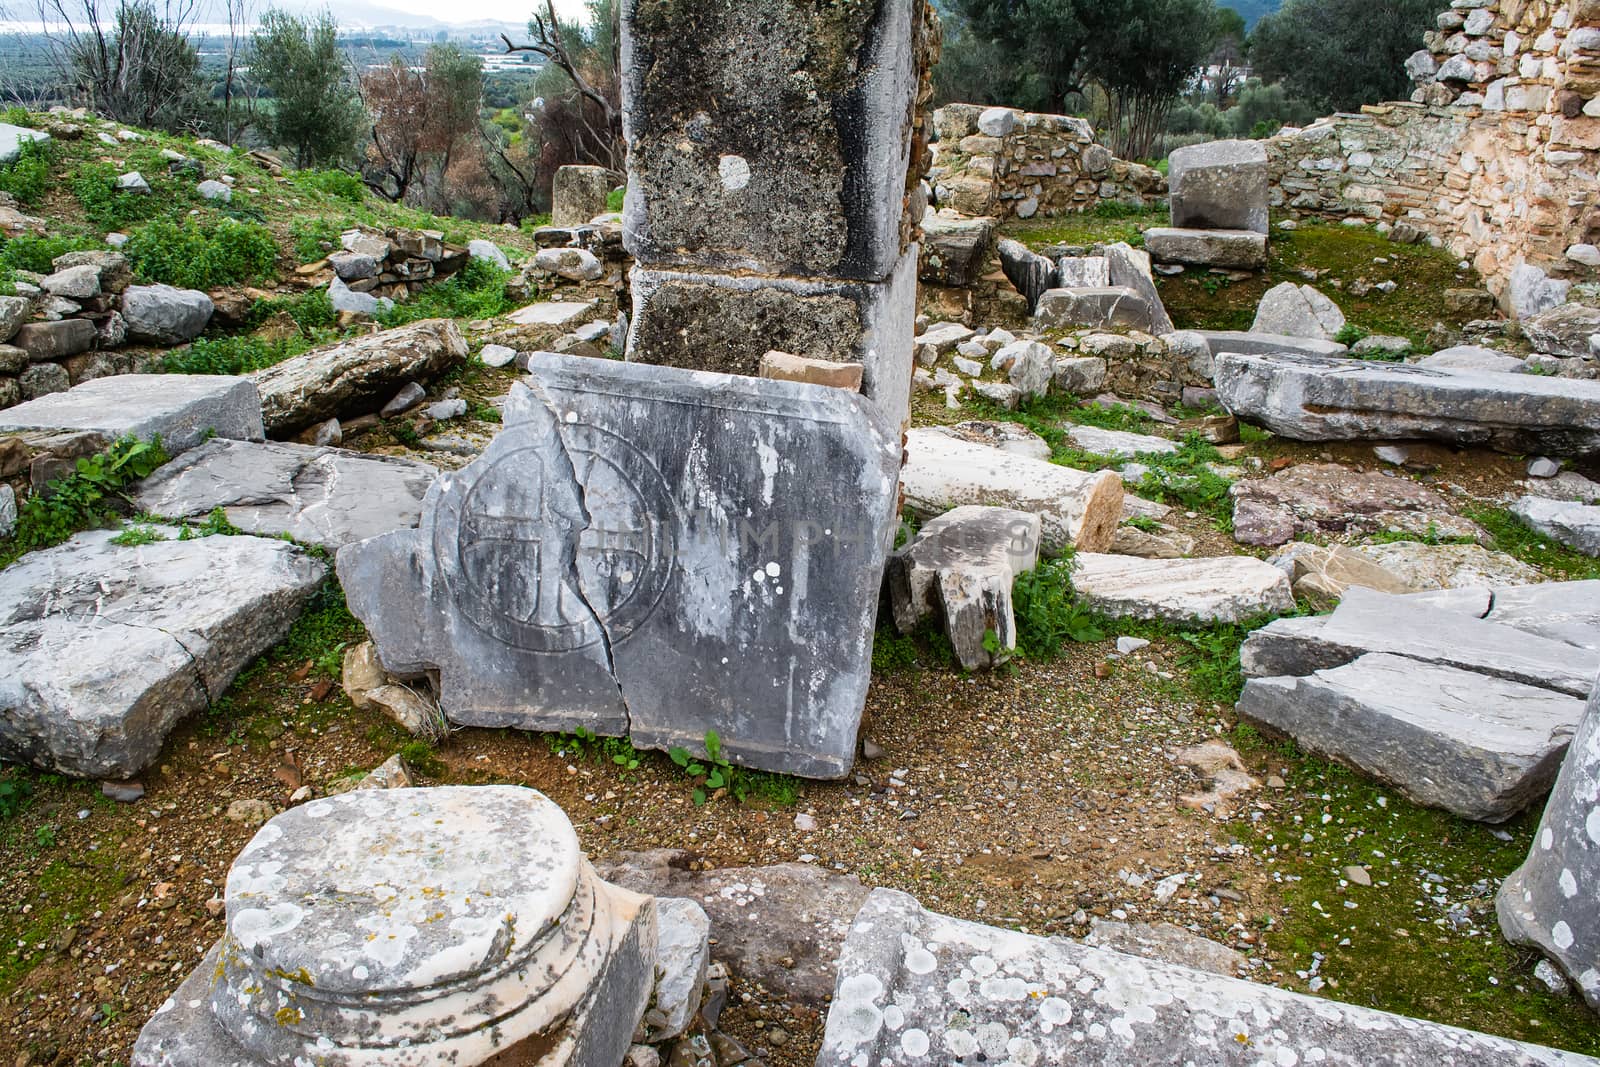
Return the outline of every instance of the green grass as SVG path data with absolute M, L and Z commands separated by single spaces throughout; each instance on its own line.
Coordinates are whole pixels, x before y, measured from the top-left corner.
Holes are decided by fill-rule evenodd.
M 37 205 L 43 198 L 49 186 L 52 165 L 56 152 L 52 142 L 29 141 L 23 143 L 18 159 L 10 164 L 0 167 L 0 192 L 10 193 L 25 208 Z
M 1316 951 L 1325 954 L 1319 974 L 1331 984 L 1320 993 L 1343 1001 L 1591 1054 L 1600 1053 L 1600 1028 L 1579 997 L 1551 995 L 1531 974 L 1538 954 L 1507 944 L 1498 933 L 1493 897 L 1503 879 L 1525 859 L 1538 821 L 1538 806 L 1502 827 L 1511 840 L 1499 840 L 1488 827 L 1411 804 L 1397 791 L 1347 769 L 1301 753 L 1291 742 L 1270 742 L 1253 727 L 1241 723 L 1230 738 L 1241 754 L 1279 768 L 1287 783 L 1259 822 L 1232 822 L 1233 830 L 1255 853 L 1269 855 L 1284 907 L 1258 911 L 1252 922 L 1287 972 L 1310 970 Z M 1366 866 L 1374 886 L 1340 885 L 1345 866 Z
M 1104 203 L 1085 213 L 1008 223 L 1002 229 L 1002 233 L 1036 249 L 1048 245 L 1085 245 L 1122 242 L 1138 247 L 1143 246 L 1143 228 L 1167 225 L 1168 213 L 1165 207 L 1139 208 L 1119 203 Z
M 379 322 L 390 327 L 429 318 L 487 319 L 511 310 L 512 303 L 505 295 L 505 283 L 510 275 L 484 260 L 474 258 L 447 280 L 417 293 L 408 301 L 378 315 Z
M 1565 581 L 1600 579 L 1600 559 L 1584 555 L 1553 541 L 1522 524 L 1509 510 L 1499 508 L 1480 507 L 1463 509 L 1463 514 L 1489 532 L 1492 538 L 1492 548 L 1506 553 L 1534 567 L 1550 579 Z
M 278 662 L 292 664 L 314 663 L 314 670 L 336 680 L 342 673 L 343 655 L 346 648 L 366 639 L 365 627 L 349 612 L 344 594 L 335 577 L 330 574 L 312 598 L 305 611 L 295 623 L 283 641 L 269 654 Z
M 0 270 L 12 271 L 23 270 L 41 274 L 52 273 L 54 259 L 69 252 L 96 249 L 104 247 L 99 240 L 58 236 L 46 237 L 24 236 L 7 240 L 0 237 Z
M 291 172 L 287 179 L 296 187 L 305 191 L 319 193 L 355 204 L 362 204 L 366 198 L 367 188 L 358 176 L 342 170 L 308 170 Z
M 340 238 L 345 228 L 338 221 L 323 217 L 296 219 L 291 226 L 290 234 L 296 260 L 301 264 L 316 262 L 339 248 Z

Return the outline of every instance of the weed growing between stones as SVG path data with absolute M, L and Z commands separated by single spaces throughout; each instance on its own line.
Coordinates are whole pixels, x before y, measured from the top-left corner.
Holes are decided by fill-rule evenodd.
M 1070 557 L 1041 562 L 1035 569 L 1018 575 L 1013 584 L 1013 607 L 1016 621 L 1018 653 L 1025 658 L 1039 660 L 1055 658 L 1067 642 L 1090 643 L 1104 639 L 1106 632 L 1100 620 L 1077 600 L 1072 586 Z
M 1566 581 L 1600 579 L 1600 559 L 1587 556 L 1555 543 L 1524 525 L 1508 509 L 1479 507 L 1463 509 L 1463 514 L 1489 532 L 1493 541 L 1492 548 L 1504 552 L 1540 570 L 1548 579 Z
M 25 207 L 31 207 L 39 203 L 47 192 L 51 165 L 56 154 L 51 142 L 28 141 L 22 144 L 19 156 L 13 163 L 0 167 L 0 192 L 10 193 Z
M 312 670 L 335 681 L 341 677 L 344 649 L 365 639 L 366 629 L 348 610 L 344 593 L 336 578 L 330 574 L 310 600 L 306 610 L 291 628 L 285 639 L 268 655 L 283 663 L 312 664 Z
M 709 731 L 704 742 L 705 757 L 697 757 L 681 746 L 670 749 L 665 758 L 691 780 L 693 802 L 698 808 L 713 800 L 729 797 L 742 804 L 755 798 L 777 806 L 790 806 L 798 801 L 799 783 L 789 776 L 736 767 L 724 757 L 721 739 L 715 731 Z M 581 726 L 570 732 L 543 735 L 551 753 L 559 758 L 614 768 L 624 781 L 648 761 L 661 765 L 661 754 L 639 751 L 627 737 L 602 737 Z
M 80 531 L 101 525 L 116 518 L 129 501 L 122 489 L 154 472 L 169 459 L 158 437 L 146 442 L 128 436 L 112 444 L 105 452 L 78 459 L 74 473 L 52 481 L 42 490 L 32 494 L 19 506 L 16 529 L 10 541 L 0 545 L 0 569 L 11 564 L 27 552 L 59 544 Z
M 136 274 L 147 280 L 179 287 L 203 290 L 226 285 L 265 280 L 273 274 L 278 246 L 269 230 L 259 224 L 225 219 L 209 227 L 188 219 L 181 225 L 160 218 L 139 229 L 129 240 L 124 250 Z
M 511 308 L 512 303 L 506 296 L 504 289 L 509 274 L 483 259 L 474 259 L 443 283 L 431 286 L 416 294 L 408 301 L 378 315 L 379 320 L 385 327 L 392 327 L 423 319 L 435 318 L 485 319 L 500 315 Z

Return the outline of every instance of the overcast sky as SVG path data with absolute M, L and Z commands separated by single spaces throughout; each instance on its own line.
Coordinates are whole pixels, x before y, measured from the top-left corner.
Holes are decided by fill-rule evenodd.
M 441 5 L 435 0 L 377 0 L 381 5 L 414 14 L 431 16 L 445 22 L 457 23 L 488 19 L 521 24 L 529 20 L 536 2 L 543 9 L 543 0 L 453 0 L 447 5 Z M 585 12 L 584 0 L 556 0 L 556 8 L 561 17 L 571 19 L 581 18 Z

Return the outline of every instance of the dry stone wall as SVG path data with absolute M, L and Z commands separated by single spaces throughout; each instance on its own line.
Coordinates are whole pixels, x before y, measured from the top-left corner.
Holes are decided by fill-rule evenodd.
M 1600 159 L 1600 0 L 1456 0 L 1406 66 L 1419 85 L 1412 101 L 1367 107 L 1359 114 L 1339 114 L 1269 140 L 1274 206 L 1290 214 L 1364 218 L 1409 227 L 1471 260 L 1506 307 L 1515 305 L 1513 280 L 1520 268 L 1533 267 L 1554 278 L 1576 281 L 1600 279 L 1600 215 L 1596 211 L 1595 179 Z
M 1158 170 L 1115 158 L 1109 149 L 1095 141 L 1092 125 L 1080 118 L 953 103 L 935 112 L 934 125 L 939 138 L 935 166 L 930 173 L 937 201 L 966 215 L 1011 218 L 1049 217 L 1086 211 L 1105 201 L 1143 205 L 1166 196 L 1166 179 Z

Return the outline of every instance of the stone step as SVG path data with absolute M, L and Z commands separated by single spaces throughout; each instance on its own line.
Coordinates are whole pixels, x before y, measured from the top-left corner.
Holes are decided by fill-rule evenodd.
M 1084 603 L 1094 611 L 1115 618 L 1132 618 L 1187 623 L 1238 622 L 1265 614 L 1281 614 L 1295 609 L 1287 575 L 1259 559 L 1232 556 L 1188 559 L 1155 559 L 1080 552 L 1073 556 L 1073 588 Z
M 247 378 L 213 375 L 121 375 L 87 381 L 65 392 L 55 393 L 0 411 L 0 435 L 28 431 L 92 431 L 113 439 L 128 436 L 147 440 L 159 434 L 166 451 L 173 456 L 196 446 L 210 436 L 256 442 L 264 439 L 262 408 L 256 386 Z
M 1158 227 L 1144 231 L 1144 245 L 1156 262 L 1231 269 L 1263 269 L 1268 263 L 1268 237 L 1262 233 L 1240 230 L 1211 230 Z

